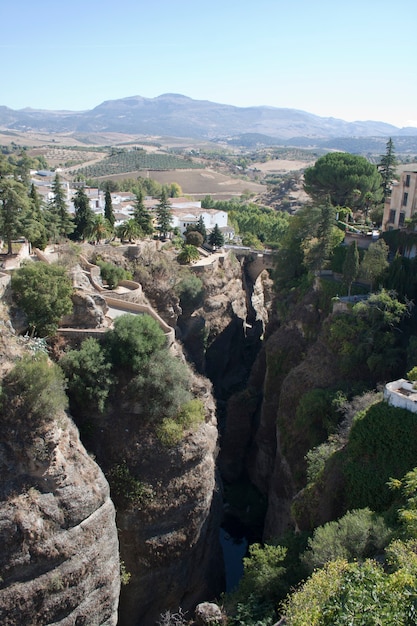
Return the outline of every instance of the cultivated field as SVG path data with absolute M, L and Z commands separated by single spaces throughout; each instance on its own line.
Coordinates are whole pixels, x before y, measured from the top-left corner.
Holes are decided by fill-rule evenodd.
M 241 195 L 243 192 L 248 191 L 255 194 L 261 193 L 265 191 L 265 187 L 261 184 L 227 176 L 209 169 L 189 170 L 168 170 L 164 171 L 142 170 L 135 172 L 131 172 L 127 175 L 122 174 L 108 177 L 114 180 L 120 180 L 127 177 L 134 178 L 139 176 L 152 178 L 162 184 L 169 184 L 175 182 L 181 186 L 184 194 L 199 197 L 210 195 L 219 199 L 223 199 Z
M 257 162 L 252 164 L 252 167 L 257 169 L 264 173 L 272 173 L 270 172 L 284 173 L 301 170 L 313 165 L 315 158 L 310 161 L 292 160 L 278 159 L 274 159 L 264 162 Z

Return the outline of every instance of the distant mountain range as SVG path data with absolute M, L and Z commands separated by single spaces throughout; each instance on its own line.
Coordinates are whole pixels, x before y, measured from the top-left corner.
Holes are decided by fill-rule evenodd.
M 200 139 L 231 139 L 243 135 L 262 136 L 284 141 L 296 138 L 311 140 L 350 137 L 404 137 L 417 136 L 417 128 L 399 128 L 386 123 L 375 121 L 347 122 L 339 119 L 321 117 L 301 110 L 260 106 L 246 108 L 193 99 L 179 94 L 164 94 L 155 98 L 136 96 L 106 101 L 91 110 L 78 112 L 37 110 L 31 109 L 14 110 L 0 105 L 0 127 L 7 130 L 24 131 L 98 133 L 113 132 L 143 135 L 173 136 Z

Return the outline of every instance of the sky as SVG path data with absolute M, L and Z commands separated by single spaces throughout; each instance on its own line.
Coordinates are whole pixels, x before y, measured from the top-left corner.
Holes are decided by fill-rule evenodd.
M 321 116 L 339 118 L 347 121 L 368 120 L 383 121 L 399 127 L 417 126 L 417 0 L 404 0 L 397 4 L 388 0 L 139 0 L 0 0 L 0 37 L 0 104 L 15 109 L 83 110 L 92 109 L 103 101 L 138 95 L 151 99 L 165 93 L 177 93 L 193 98 L 244 107 L 260 105 L 298 109 Z

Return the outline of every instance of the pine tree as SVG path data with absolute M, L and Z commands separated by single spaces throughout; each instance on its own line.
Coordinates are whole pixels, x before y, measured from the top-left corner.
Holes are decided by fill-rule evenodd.
M 34 184 L 32 183 L 29 195 L 29 204 L 28 209 L 25 213 L 22 221 L 24 234 L 33 247 L 40 248 L 41 250 L 45 249 L 48 241 L 48 235 L 45 222 L 45 216 L 41 206 L 41 200 Z
M 211 233 L 209 234 L 208 239 L 209 244 L 214 248 L 220 248 L 224 243 L 224 237 L 220 230 L 219 226 L 216 223 Z
M 0 178 L 0 233 L 7 243 L 8 249 L 7 254 L 11 255 L 13 251 L 12 246 L 12 240 L 22 235 L 24 230 L 23 219 L 29 207 L 29 200 L 25 186 L 21 182 L 9 177 Z
M 110 224 L 112 228 L 114 227 L 115 219 L 114 213 L 113 210 L 111 194 L 109 187 L 107 185 L 105 192 L 105 200 L 104 217 Z
M 378 169 L 382 178 L 383 201 L 385 202 L 387 198 L 390 194 L 392 181 L 395 179 L 395 169 L 397 165 L 397 160 L 395 155 L 394 146 L 392 139 L 390 137 L 386 145 L 386 150 L 385 155 L 381 155 L 381 159 L 378 165 Z
M 200 216 L 197 223 L 194 228 L 194 230 L 200 233 L 203 237 L 203 241 L 206 241 L 207 237 L 207 233 L 206 228 L 203 217 L 200 214 Z
M 76 193 L 73 199 L 75 210 L 75 219 L 74 217 L 75 227 L 74 236 L 76 240 L 83 240 L 93 224 L 94 220 L 94 214 L 90 206 L 88 198 L 83 187 L 81 187 Z
M 170 204 L 169 204 L 165 190 L 163 190 L 160 197 L 160 202 L 156 208 L 157 220 L 158 226 L 157 227 L 160 233 L 160 237 L 165 240 L 167 234 L 172 228 L 172 217 Z
M 151 214 L 146 208 L 144 204 L 143 192 L 140 187 L 135 193 L 136 198 L 134 212 L 133 216 L 135 221 L 143 234 L 145 235 L 152 234 L 154 229 L 153 227 Z
M 62 186 L 59 174 L 56 174 L 52 186 L 52 191 L 54 196 L 48 207 L 50 212 L 54 214 L 49 217 L 49 222 L 54 225 L 53 231 L 54 229 L 59 238 L 65 238 L 74 231 L 74 225 L 71 216 L 69 214 L 64 190 Z

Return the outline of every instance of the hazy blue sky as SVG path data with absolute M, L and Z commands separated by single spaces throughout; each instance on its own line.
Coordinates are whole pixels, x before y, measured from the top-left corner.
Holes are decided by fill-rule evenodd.
M 242 106 L 261 105 L 296 108 L 322 116 L 353 120 L 375 120 L 388 122 L 398 126 L 417 125 L 417 0 L 348 0 L 140 0 L 0 0 L 1 39 L 0 104 L 13 108 L 90 109 L 106 100 L 136 95 L 154 97 L 167 92 L 183 94 L 192 98 Z

